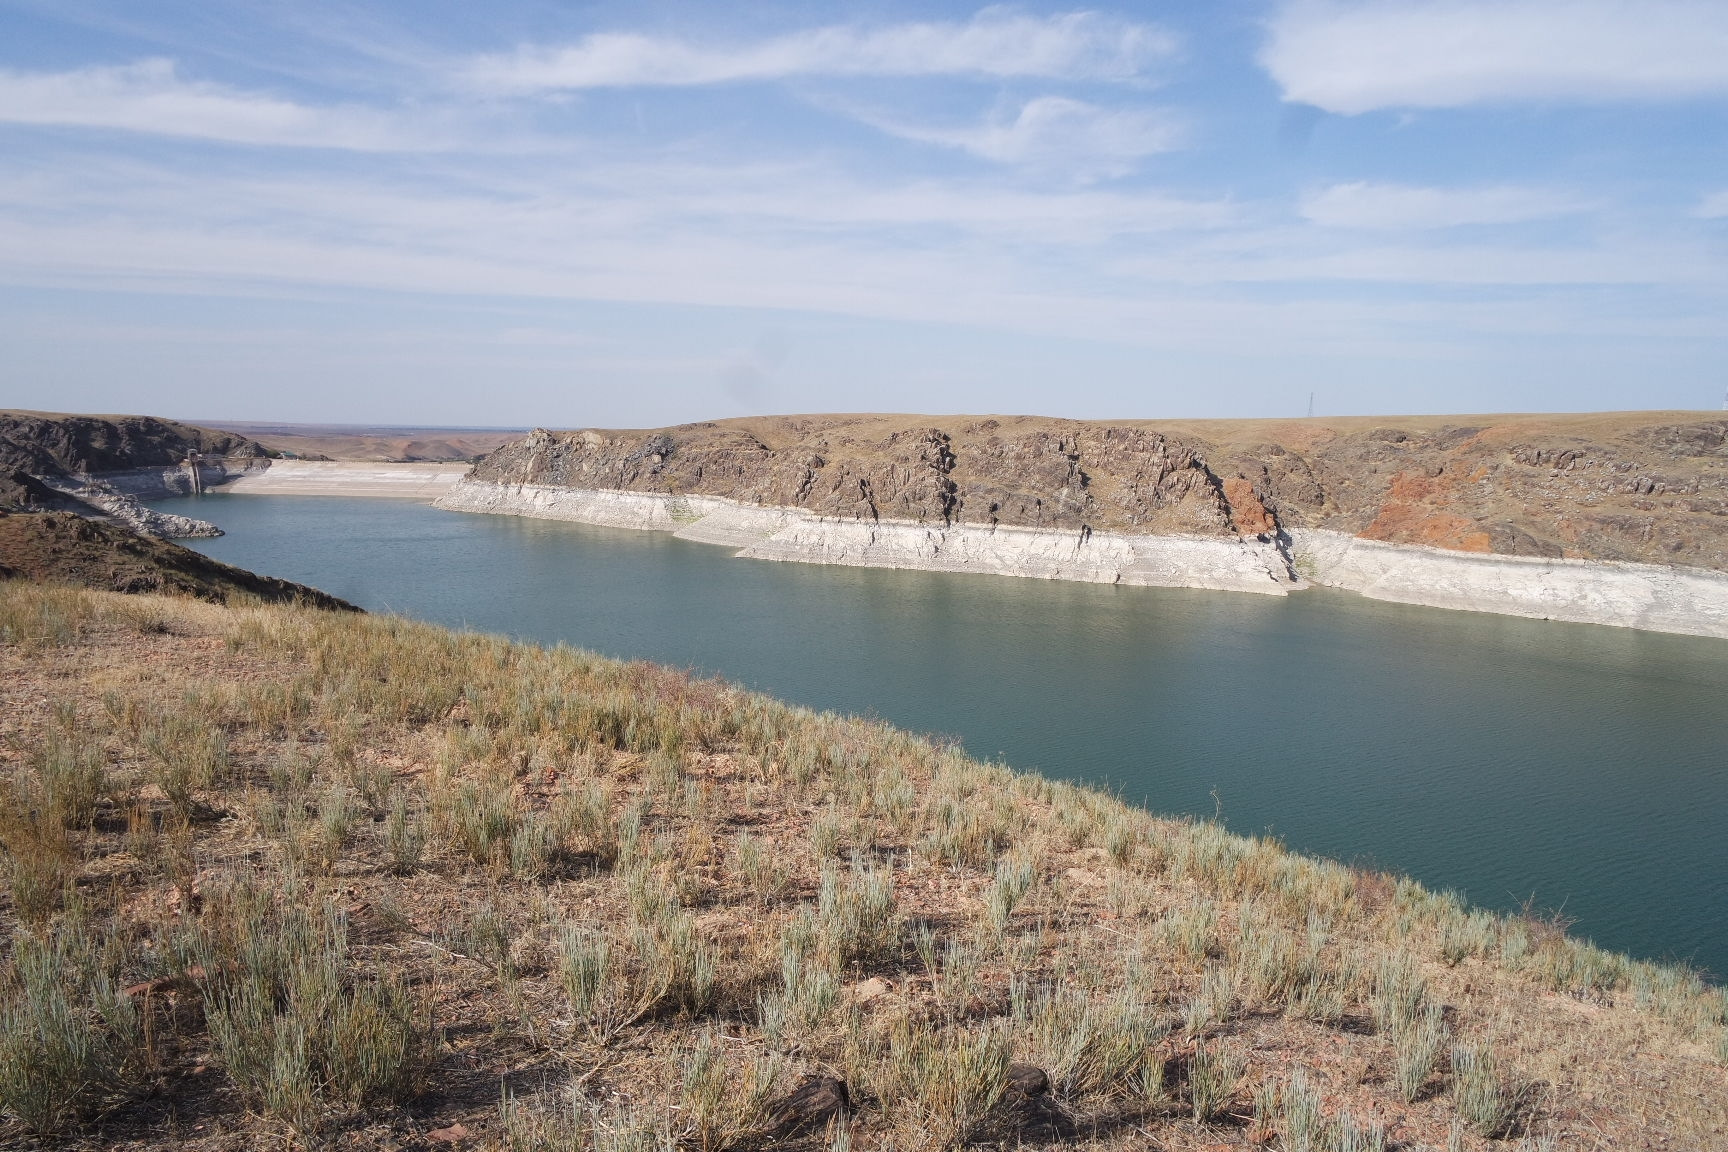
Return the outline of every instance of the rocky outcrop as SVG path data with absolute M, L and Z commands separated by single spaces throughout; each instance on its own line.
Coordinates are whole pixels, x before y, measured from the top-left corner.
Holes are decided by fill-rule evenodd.
M 1082 422 L 1025 417 L 957 418 L 862 416 L 755 418 L 632 432 L 539 430 L 482 458 L 440 506 L 664 530 L 737 548 L 746 557 L 1282 592 L 1312 580 L 1408 602 L 1719 635 L 1728 607 L 1728 420 L 1685 414 L 1595 414 L 1570 416 L 1311 421 Z
M 243 437 L 149 417 L 96 417 L 0 411 L 0 576 L 57 582 L 128 593 L 170 593 L 221 602 L 244 598 L 356 612 L 355 606 L 313 588 L 236 568 L 170 542 L 167 537 L 220 536 L 213 524 L 149 509 L 139 500 L 195 491 L 270 464 L 268 450 Z
M 29 477 L 53 495 L 31 492 L 28 497 L 8 501 L 2 506 L 68 511 L 125 525 L 138 533 L 162 538 L 218 536 L 221 531 L 209 522 L 149 510 L 140 501 L 197 492 L 270 464 L 270 450 L 242 436 L 151 417 L 131 416 L 107 417 L 0 411 L 0 470 Z
M 1285 529 L 1318 528 L 1384 542 L 1496 555 L 1582 559 L 1728 570 L 1728 420 L 1708 417 L 1682 421 L 1665 414 L 1526 417 L 1467 423 L 1412 422 L 1409 426 L 1334 427 L 1309 430 L 1306 443 L 1223 446 L 1213 455 L 1224 467 L 1252 480 Z
M 95 416 L 9 411 L 0 411 L 0 466 L 17 468 L 35 475 L 58 473 L 100 476 L 138 471 L 177 469 L 191 452 L 212 459 L 265 459 L 271 454 L 265 447 L 243 436 L 149 416 Z
M 59 497 L 50 507 L 90 518 L 111 520 L 144 535 L 162 539 L 212 537 L 222 535 L 220 529 L 208 522 L 177 514 L 165 513 L 151 509 L 109 480 L 90 478 L 80 481 L 65 477 L 44 477 L 39 482 Z
M 723 497 L 745 504 L 794 508 L 825 518 L 994 526 L 1000 524 L 1057 531 L 1103 530 L 1157 533 L 1237 534 L 1221 478 L 1207 468 L 1196 445 L 1130 426 L 1038 421 L 1026 429 L 998 419 L 964 421 L 950 430 L 926 424 L 884 428 L 880 417 L 811 417 L 689 425 L 648 433 L 550 433 L 543 429 L 481 458 L 469 475 L 473 481 Z

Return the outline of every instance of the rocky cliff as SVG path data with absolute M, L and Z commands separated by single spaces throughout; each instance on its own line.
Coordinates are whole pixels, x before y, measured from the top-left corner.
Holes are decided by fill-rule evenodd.
M 150 417 L 73 416 L 23 412 L 0 412 L 0 576 L 78 585 L 109 591 L 185 595 L 220 602 L 246 598 L 357 612 L 355 606 L 312 588 L 223 564 L 171 542 L 164 537 L 221 535 L 212 524 L 147 508 L 138 500 L 201 488 L 268 463 L 268 449 L 244 437 Z
M 1293 529 L 1322 529 L 1372 540 L 1478 553 L 1674 564 L 1728 571 L 1728 419 L 1671 413 L 1653 414 L 1337 421 L 1081 422 L 1038 418 L 820 417 L 757 418 L 686 425 L 654 431 L 537 432 L 481 458 L 470 475 L 475 481 L 723 497 L 749 504 L 796 508 L 825 517 L 1147 534 L 1272 537 Z
M 1527 416 L 1267 421 L 1090 422 L 1028 417 L 827 416 L 750 418 L 643 431 L 536 432 L 483 457 L 442 506 L 655 528 L 740 547 L 743 556 L 1281 592 L 1310 579 L 1390 599 L 1728 636 L 1728 419 L 1696 412 Z
M 87 517 L 114 521 L 143 534 L 163 538 L 221 535 L 215 526 L 199 520 L 149 510 L 139 500 L 200 490 L 267 464 L 272 451 L 244 436 L 147 416 L 92 416 L 26 412 L 0 412 L 0 506 L 23 510 L 67 511 Z
M 214 458 L 263 459 L 271 454 L 263 445 L 244 436 L 148 416 L 98 416 L 8 411 L 0 412 L 0 466 L 18 469 L 35 475 L 54 474 L 96 475 L 150 468 L 175 468 L 193 452 Z

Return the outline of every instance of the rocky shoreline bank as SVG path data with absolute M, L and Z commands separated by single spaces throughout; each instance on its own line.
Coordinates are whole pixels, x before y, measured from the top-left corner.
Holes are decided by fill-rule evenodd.
M 726 498 L 499 484 L 466 478 L 434 503 L 448 510 L 517 515 L 636 529 L 670 531 L 681 538 L 735 548 L 741 558 L 944 572 L 973 573 L 1146 586 L 1202 588 L 1282 595 L 1299 585 L 1276 543 L 1191 536 L 1048 531 L 1012 526 L 941 525 L 904 521 L 861 521 L 817 516 L 798 508 L 752 506 Z
M 735 548 L 740 558 L 1284 595 L 1312 584 L 1343 589 L 1375 599 L 1426 606 L 1728 639 L 1728 573 L 1676 566 L 1474 553 L 1364 539 L 1326 530 L 1297 529 L 1282 537 L 1216 537 L 1041 530 L 1016 526 L 849 520 L 816 515 L 799 508 L 757 506 L 722 497 L 500 483 L 468 477 L 434 502 L 447 510 L 521 516 L 672 533 L 683 539 Z

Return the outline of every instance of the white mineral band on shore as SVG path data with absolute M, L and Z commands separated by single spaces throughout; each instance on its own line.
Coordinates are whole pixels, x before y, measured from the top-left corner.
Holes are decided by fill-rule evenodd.
M 820 517 L 800 509 L 754 506 L 723 498 L 493 483 L 466 479 L 435 503 L 443 509 L 510 514 L 637 529 L 670 531 L 682 538 L 736 548 L 743 558 L 1151 586 L 1203 588 L 1282 595 L 1297 586 L 1277 545 L 1252 539 L 1125 535 L 964 524 L 945 526 L 904 521 L 867 521 Z
M 1324 530 L 1295 530 L 1291 532 L 1296 570 L 1312 583 L 1355 591 L 1369 598 L 1434 607 L 1634 628 L 1643 630 L 1728 638 L 1728 574 L 1697 568 L 1618 562 L 1495 555 L 1380 542 Z
M 683 538 L 731 547 L 747 558 L 1248 592 L 1282 595 L 1311 583 L 1359 592 L 1370 598 L 1425 606 L 1728 638 L 1728 574 L 1675 566 L 1491 555 L 1372 541 L 1321 529 L 1292 531 L 1292 553 L 1298 577 L 1293 580 L 1276 545 L 1248 539 L 1040 531 L 1021 527 L 875 522 L 819 517 L 800 509 L 754 506 L 723 498 L 462 480 L 435 502 L 441 508 L 672 532 Z

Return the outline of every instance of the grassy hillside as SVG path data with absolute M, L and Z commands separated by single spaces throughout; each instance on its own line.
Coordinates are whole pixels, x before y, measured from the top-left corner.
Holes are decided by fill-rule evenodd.
M 942 1148 L 977 1142 L 1048 1148 L 1722 1148 L 1728 1144 L 1728 998 L 1684 970 L 1627 961 L 1529 919 L 1494 917 L 1410 882 L 1293 855 L 1275 843 L 1152 816 L 1100 793 L 1011 771 L 878 723 L 811 712 L 679 672 L 376 617 L 111 594 L 0 580 L 0 939 L 0 1107 L 11 1143 L 59 1133 L 72 1147 L 229 1149 L 270 1147 L 563 1149 Z
M 185 595 L 222 603 L 231 599 L 303 604 L 315 608 L 357 611 L 356 606 L 308 586 L 247 571 L 213 559 L 172 542 L 142 535 L 123 525 L 56 511 L 16 512 L 0 507 L 0 577 L 15 576 L 122 592 Z

